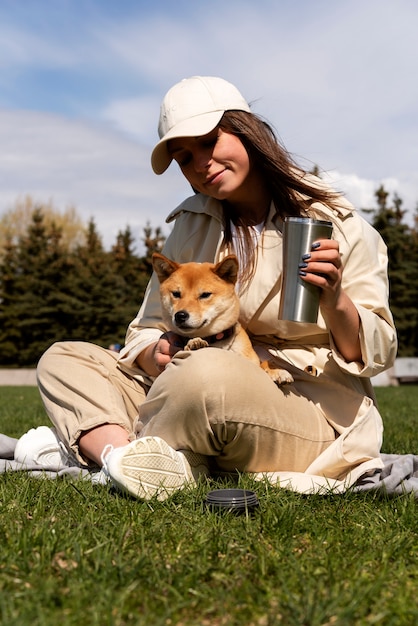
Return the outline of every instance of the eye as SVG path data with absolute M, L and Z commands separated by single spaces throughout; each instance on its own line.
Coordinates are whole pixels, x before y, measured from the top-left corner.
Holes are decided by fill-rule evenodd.
M 202 146 L 207 148 L 211 148 L 212 147 L 216 144 L 217 140 L 217 137 L 215 137 L 202 142 Z
M 179 161 L 179 163 L 180 167 L 184 168 L 185 167 L 191 162 L 191 156 L 189 155 Z
M 210 292 L 203 292 L 199 295 L 199 299 L 207 299 L 213 294 Z
M 174 158 L 175 160 L 181 168 L 186 166 L 190 163 L 191 159 L 191 154 L 187 152 L 175 154 Z
M 201 145 L 204 147 L 208 147 L 208 148 L 212 147 L 217 143 L 219 135 L 218 130 L 219 129 L 215 129 L 213 132 L 203 137 L 201 141 Z
M 171 293 L 173 298 L 176 299 L 180 299 L 181 297 L 181 292 L 179 291 L 172 291 Z

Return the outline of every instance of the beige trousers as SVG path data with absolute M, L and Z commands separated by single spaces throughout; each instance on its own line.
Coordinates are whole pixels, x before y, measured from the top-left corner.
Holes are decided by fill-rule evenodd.
M 292 384 L 281 388 L 272 382 L 263 370 L 241 356 L 215 348 L 208 348 L 192 352 L 179 352 L 150 388 L 121 371 L 117 365 L 118 355 L 95 345 L 81 342 L 63 342 L 54 344 L 42 357 L 38 366 L 38 380 L 40 392 L 48 414 L 63 441 L 71 448 L 81 462 L 88 464 L 88 459 L 81 459 L 77 444 L 81 433 L 107 423 L 117 424 L 125 428 L 131 439 L 146 435 L 159 436 L 175 449 L 189 449 L 211 457 L 217 469 L 225 471 L 304 471 L 318 455 L 335 440 L 335 433 L 320 410 L 308 399 L 300 395 Z

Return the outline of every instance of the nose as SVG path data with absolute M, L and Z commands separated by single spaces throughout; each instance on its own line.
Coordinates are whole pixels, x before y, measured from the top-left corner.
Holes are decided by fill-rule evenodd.
M 181 310 L 177 312 L 174 314 L 175 323 L 180 327 L 186 323 L 189 318 L 189 314 L 186 310 Z
M 205 150 L 199 150 L 195 152 L 194 161 L 194 167 L 197 172 L 202 172 L 208 169 L 210 162 L 211 158 L 211 154 L 210 154 Z

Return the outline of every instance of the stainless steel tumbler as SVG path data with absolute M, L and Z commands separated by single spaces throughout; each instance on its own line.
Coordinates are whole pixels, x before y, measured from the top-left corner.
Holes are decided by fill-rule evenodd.
M 304 254 L 310 253 L 312 244 L 319 239 L 330 239 L 332 232 L 332 222 L 299 217 L 287 217 L 284 222 L 283 235 L 283 281 L 279 315 L 279 319 L 301 322 L 316 323 L 319 309 L 320 288 L 302 280 L 299 275 L 299 265 Z

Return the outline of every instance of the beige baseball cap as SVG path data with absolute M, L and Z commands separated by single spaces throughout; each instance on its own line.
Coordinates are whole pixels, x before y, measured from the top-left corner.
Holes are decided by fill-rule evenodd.
M 158 131 L 160 140 L 156 145 L 151 156 L 152 168 L 156 174 L 162 174 L 170 165 L 172 158 L 167 147 L 167 142 L 171 139 L 181 137 L 197 137 L 207 134 L 216 127 L 225 112 L 229 110 L 238 110 L 250 112 L 250 107 L 236 87 L 222 78 L 212 77 L 195 76 L 190 78 L 184 79 L 172 87 L 165 96 L 161 105 Z

